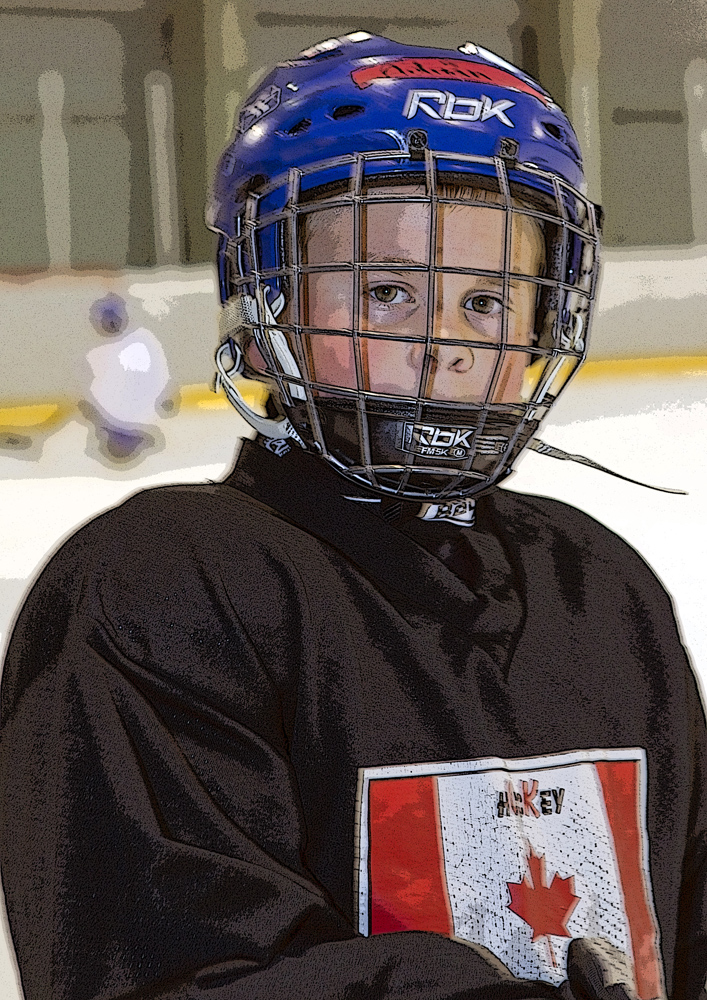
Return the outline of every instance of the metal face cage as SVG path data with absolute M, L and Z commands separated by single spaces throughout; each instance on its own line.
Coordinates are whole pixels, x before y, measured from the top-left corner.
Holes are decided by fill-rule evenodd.
M 287 419 L 260 421 L 316 451 L 344 476 L 380 493 L 421 500 L 466 498 L 490 487 L 510 471 L 513 463 L 585 356 L 598 269 L 598 230 L 595 206 L 558 176 L 508 158 L 465 155 L 427 150 L 407 152 L 380 151 L 355 154 L 296 169 L 248 193 L 232 239 L 225 244 L 222 274 L 228 297 L 219 359 L 230 349 L 232 368 L 218 364 L 224 387 L 234 402 L 232 376 L 241 373 L 271 385 L 270 413 Z

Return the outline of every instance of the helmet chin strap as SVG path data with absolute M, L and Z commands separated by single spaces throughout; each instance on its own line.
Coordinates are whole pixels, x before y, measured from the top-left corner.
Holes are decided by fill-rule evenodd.
M 282 332 L 272 328 L 276 318 L 285 306 L 284 296 L 280 294 L 271 305 L 266 298 L 271 286 L 264 286 L 259 291 L 258 300 L 246 294 L 234 297 L 225 304 L 221 316 L 221 335 L 222 343 L 215 355 L 217 372 L 214 388 L 216 392 L 222 387 L 229 401 L 247 422 L 262 436 L 272 439 L 292 438 L 303 448 L 307 447 L 288 418 L 284 417 L 278 420 L 264 417 L 254 411 L 242 395 L 234 378 L 242 372 L 245 364 L 242 349 L 233 336 L 239 329 L 255 326 L 262 322 L 270 327 L 270 341 L 284 372 L 301 379 L 301 373 Z M 296 383 L 288 383 L 288 389 L 294 398 L 306 399 L 304 389 Z M 233 364 L 228 368 L 224 367 L 227 354 Z
M 568 453 L 558 448 L 548 445 L 537 438 L 533 438 L 526 446 L 540 454 L 562 460 L 568 460 L 581 464 L 636 485 L 662 492 L 681 495 L 688 495 L 686 491 L 650 485 L 615 472 L 579 454 Z
M 222 387 L 229 401 L 247 422 L 260 434 L 267 438 L 278 439 L 292 438 L 304 449 L 306 446 L 288 418 L 284 417 L 278 420 L 264 417 L 254 411 L 242 395 L 233 377 L 239 375 L 244 367 L 244 359 L 239 344 L 230 339 L 218 348 L 215 357 L 217 371 L 215 391 Z M 226 369 L 224 361 L 227 355 L 233 363 L 231 367 Z

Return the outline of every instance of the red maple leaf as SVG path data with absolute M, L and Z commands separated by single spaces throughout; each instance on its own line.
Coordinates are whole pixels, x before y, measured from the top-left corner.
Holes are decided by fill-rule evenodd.
M 555 962 L 549 939 L 550 935 L 570 937 L 566 925 L 580 898 L 574 894 L 574 877 L 562 878 L 555 872 L 551 884 L 547 885 L 545 859 L 543 855 L 535 855 L 531 847 L 528 859 L 528 870 L 520 883 L 507 883 L 511 896 L 508 908 L 517 915 L 533 929 L 532 942 L 543 936 L 547 936 L 553 963 Z

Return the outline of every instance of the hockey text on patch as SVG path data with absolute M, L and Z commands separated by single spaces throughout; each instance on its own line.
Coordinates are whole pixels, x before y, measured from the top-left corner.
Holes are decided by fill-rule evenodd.
M 565 792 L 565 788 L 551 788 L 540 790 L 538 781 L 534 779 L 530 781 L 521 780 L 519 791 L 514 787 L 511 781 L 506 782 L 506 791 L 499 791 L 495 810 L 499 818 L 513 814 L 519 816 L 531 816 L 537 818 L 543 815 L 559 814 L 562 809 Z

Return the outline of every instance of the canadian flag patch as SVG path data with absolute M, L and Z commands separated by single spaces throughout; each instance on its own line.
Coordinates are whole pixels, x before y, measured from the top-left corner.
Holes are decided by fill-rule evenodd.
M 560 984 L 566 977 L 567 948 L 572 937 L 600 938 L 622 951 L 632 966 L 639 1000 L 651 1000 L 664 995 L 657 922 L 652 899 L 645 820 L 646 755 L 642 749 L 603 749 L 511 760 L 497 759 L 360 768 L 356 836 L 356 891 L 360 933 L 367 935 L 406 930 L 428 930 L 488 947 L 517 976 Z

